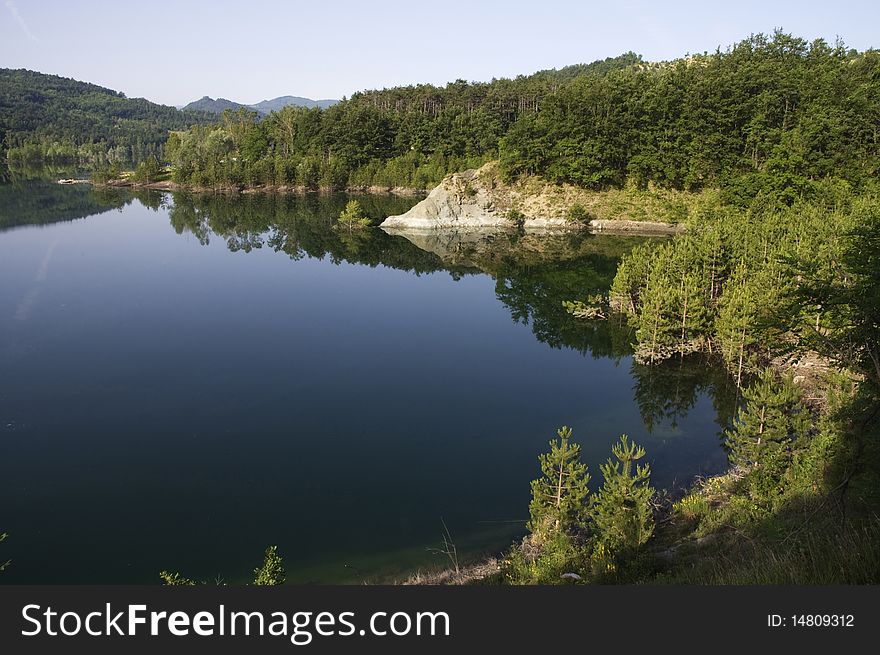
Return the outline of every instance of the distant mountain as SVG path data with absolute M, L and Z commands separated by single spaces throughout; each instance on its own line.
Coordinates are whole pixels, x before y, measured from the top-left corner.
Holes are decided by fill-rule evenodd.
M 240 108 L 245 108 L 265 115 L 273 111 L 277 111 L 288 105 L 310 108 L 317 107 L 326 108 L 336 104 L 339 100 L 331 99 L 314 100 L 307 98 L 292 96 L 284 96 L 250 105 L 239 103 L 223 98 L 214 99 L 208 96 L 205 96 L 182 107 L 183 111 L 202 111 L 219 114 L 228 109 L 235 111 Z
M 273 111 L 277 111 L 288 105 L 310 108 L 317 107 L 322 108 L 327 108 L 335 104 L 340 101 L 333 99 L 328 99 L 314 100 L 307 98 L 292 96 L 282 96 L 269 100 L 265 100 L 249 107 L 263 113 L 269 113 Z
M 222 98 L 214 99 L 208 96 L 204 96 L 200 99 L 192 102 L 182 107 L 182 111 L 202 111 L 215 114 L 219 114 L 228 109 L 234 111 L 242 107 L 248 108 L 247 106 Z

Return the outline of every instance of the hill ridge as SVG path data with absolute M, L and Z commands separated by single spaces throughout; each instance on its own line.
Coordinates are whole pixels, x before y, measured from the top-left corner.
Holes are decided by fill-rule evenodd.
M 228 109 L 235 111 L 241 107 L 265 115 L 289 105 L 310 108 L 327 108 L 340 101 L 333 99 L 321 99 L 315 100 L 300 96 L 286 95 L 264 100 L 251 104 L 241 103 L 222 97 L 213 98 L 206 95 L 183 106 L 182 111 L 203 111 L 215 114 L 219 114 Z

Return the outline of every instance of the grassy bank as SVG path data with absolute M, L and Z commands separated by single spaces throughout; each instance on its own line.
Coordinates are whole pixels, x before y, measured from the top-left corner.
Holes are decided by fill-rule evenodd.
M 511 547 L 503 557 L 461 567 L 461 574 L 453 570 L 410 578 L 410 583 L 431 584 L 798 584 L 803 585 L 876 584 L 880 578 L 880 526 L 878 492 L 880 486 L 876 405 L 840 378 L 828 389 L 834 405 L 816 416 L 810 440 L 775 483 L 764 487 L 755 484 L 753 472 L 736 466 L 723 475 L 697 480 L 689 492 L 674 500 L 661 490 L 652 496 L 651 507 L 655 528 L 649 540 L 639 547 L 620 549 L 613 553 L 602 547 L 593 527 L 536 539 L 533 534 Z
M 590 189 L 567 183 L 552 183 L 537 175 L 522 176 L 508 182 L 503 179 L 498 162 L 490 162 L 479 169 L 477 176 L 481 185 L 488 190 L 499 211 L 505 212 L 516 211 L 530 217 L 559 218 L 580 222 L 595 220 L 683 223 L 720 206 L 720 193 L 713 188 L 694 192 L 665 188 L 649 184 L 640 189 L 632 183 L 619 187 L 609 187 L 602 189 Z

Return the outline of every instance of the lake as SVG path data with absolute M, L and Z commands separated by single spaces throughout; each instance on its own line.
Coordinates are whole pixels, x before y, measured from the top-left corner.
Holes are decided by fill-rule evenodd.
M 525 533 L 530 481 L 539 474 L 537 458 L 561 425 L 571 425 L 595 481 L 617 435 L 627 433 L 647 449 L 655 487 L 675 488 L 727 467 L 720 436 L 735 403 L 725 374 L 700 359 L 649 368 L 632 362 L 628 329 L 613 322 L 580 322 L 567 315 L 560 303 L 608 289 L 619 257 L 644 239 L 618 236 L 501 234 L 398 236 L 375 228 L 351 233 L 332 227 L 346 196 L 183 195 L 58 185 L 34 180 L 0 185 L 0 531 L 10 535 L 0 547 L 0 562 L 12 558 L 4 583 L 159 583 L 158 572 L 166 568 L 200 580 L 246 581 L 268 545 L 278 544 L 290 581 L 331 583 L 386 579 L 445 563 L 436 553 L 445 523 L 462 554 L 498 552 Z M 404 211 L 417 200 L 375 196 L 360 199 L 373 218 Z

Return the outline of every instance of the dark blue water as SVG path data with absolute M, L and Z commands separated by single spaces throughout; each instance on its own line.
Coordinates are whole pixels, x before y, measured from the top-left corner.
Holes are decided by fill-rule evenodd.
M 562 310 L 561 301 L 607 287 L 619 257 L 636 242 L 631 238 L 589 236 L 557 238 L 536 249 L 534 239 L 513 235 L 492 246 L 446 252 L 375 230 L 348 235 L 331 226 L 346 198 L 138 196 L 32 183 L 0 187 L 0 532 L 10 533 L 0 548 L 0 560 L 14 560 L 0 580 L 9 583 L 155 583 L 162 568 L 200 579 L 245 580 L 269 544 L 278 544 L 291 581 L 360 581 L 443 563 L 426 549 L 438 545 L 444 520 L 462 551 L 500 550 L 522 531 L 538 457 L 559 425 L 572 425 L 595 478 L 612 442 L 624 431 L 647 447 L 656 486 L 672 486 L 725 467 L 718 432 L 730 409 L 720 376 L 700 363 L 676 363 L 656 370 L 633 366 L 625 328 L 579 324 Z M 363 199 L 374 217 L 403 210 L 415 200 Z

